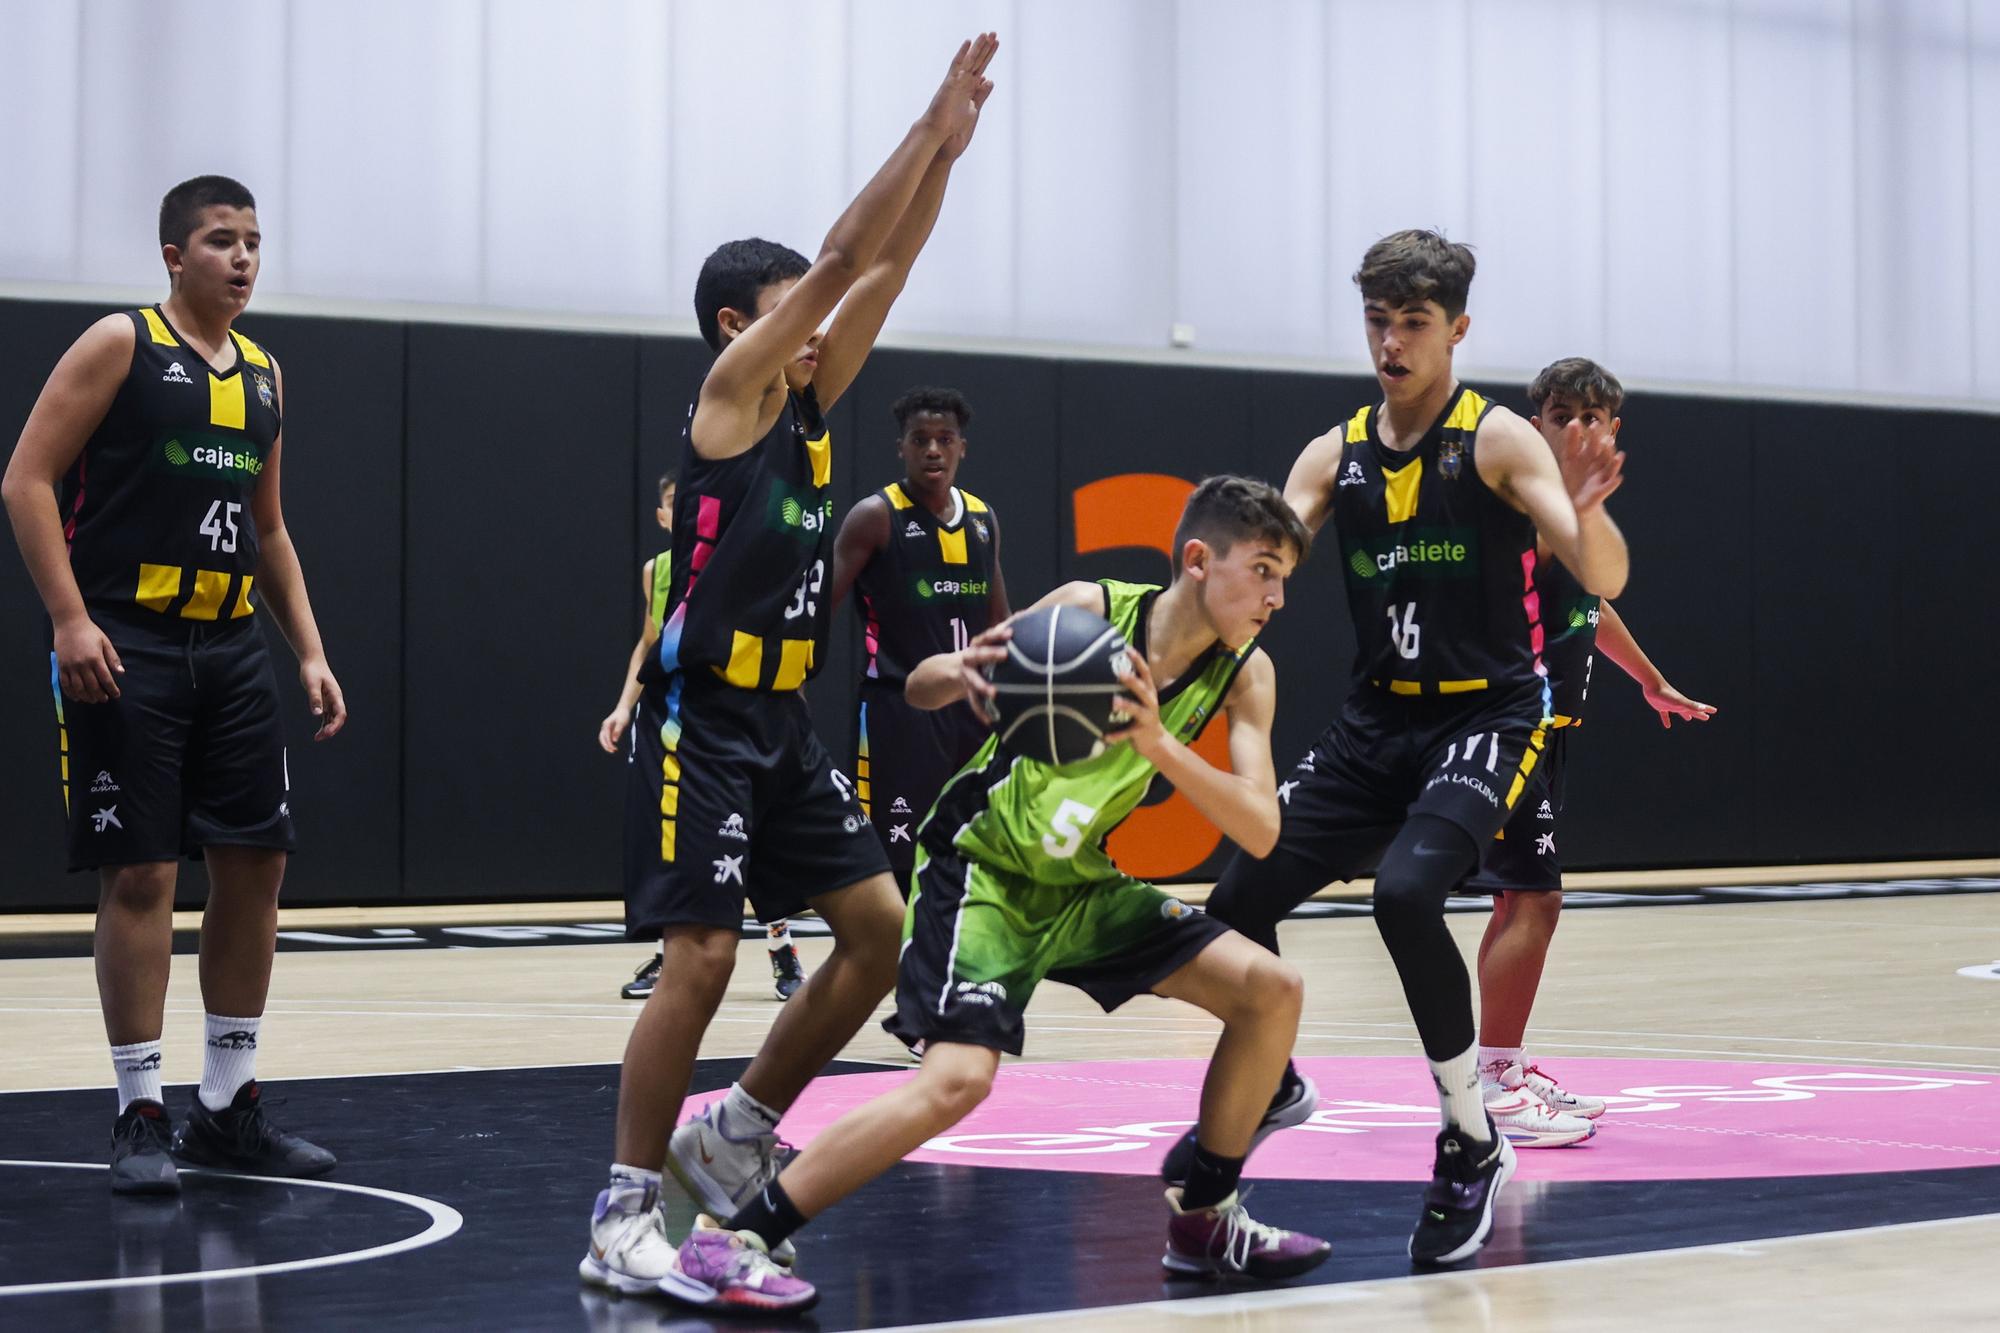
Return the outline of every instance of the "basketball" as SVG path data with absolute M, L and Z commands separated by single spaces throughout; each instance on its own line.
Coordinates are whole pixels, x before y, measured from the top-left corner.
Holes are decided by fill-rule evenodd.
M 1128 668 L 1127 642 L 1112 624 L 1094 612 L 1073 607 L 1053 606 L 1027 614 L 1015 621 L 1006 659 L 988 669 L 996 691 L 987 708 L 1002 746 L 1009 754 L 1053 765 L 1076 763 L 1101 754 L 1104 734 L 1122 723 L 1113 716 L 1115 700 L 1122 690 L 1118 672 Z

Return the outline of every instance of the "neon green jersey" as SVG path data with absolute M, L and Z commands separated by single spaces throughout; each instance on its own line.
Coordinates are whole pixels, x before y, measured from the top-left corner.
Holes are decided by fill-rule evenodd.
M 1143 800 L 1158 770 L 1127 744 L 1111 745 L 1093 759 L 1059 767 L 1005 755 L 991 736 L 973 759 L 948 783 L 921 831 L 920 842 L 940 852 L 947 846 L 980 863 L 1054 885 L 1087 885 L 1118 875 L 1103 841 Z M 1161 694 L 1160 713 L 1164 730 L 1184 743 L 1192 742 L 1222 705 L 1254 643 L 1233 651 L 1218 642 L 1210 646 Z M 1144 654 L 1146 621 L 1159 587 L 1103 579 L 1106 618 Z
M 651 594 L 649 605 L 649 618 L 655 627 L 661 626 L 665 619 L 671 578 L 672 549 L 660 551 L 653 561 Z

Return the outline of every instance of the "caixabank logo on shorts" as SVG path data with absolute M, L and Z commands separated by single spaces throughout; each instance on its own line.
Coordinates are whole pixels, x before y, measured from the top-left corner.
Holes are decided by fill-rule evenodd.
M 221 479 L 241 483 L 253 482 L 261 473 L 265 459 L 257 445 L 249 439 L 192 432 L 181 432 L 165 436 L 157 442 L 152 453 L 152 471 L 182 477 Z
M 1417 528 L 1360 545 L 1348 555 L 1347 573 L 1360 582 L 1389 577 L 1401 570 L 1429 579 L 1454 579 L 1475 577 L 1479 562 L 1477 532 L 1469 528 Z

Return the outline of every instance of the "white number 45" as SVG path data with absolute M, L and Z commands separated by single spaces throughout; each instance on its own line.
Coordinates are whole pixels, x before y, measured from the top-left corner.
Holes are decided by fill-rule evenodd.
M 237 516 L 243 508 L 239 502 L 225 502 L 213 501 L 199 528 L 199 533 L 211 537 L 211 549 L 234 553 L 237 549 L 238 539 L 238 527 Z
M 1064 859 L 1072 857 L 1081 845 L 1085 829 L 1098 813 L 1097 809 L 1069 799 L 1064 799 L 1051 820 L 1051 833 L 1045 833 L 1041 840 L 1045 852 L 1053 858 Z

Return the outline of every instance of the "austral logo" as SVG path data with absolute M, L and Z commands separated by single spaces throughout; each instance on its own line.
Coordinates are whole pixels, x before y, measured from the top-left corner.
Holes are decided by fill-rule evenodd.
M 1348 571 L 1359 580 L 1393 576 L 1400 568 L 1424 578 L 1461 578 L 1474 576 L 1478 563 L 1476 536 L 1463 529 L 1414 530 L 1396 539 L 1372 543 L 1350 550 L 1347 563 Z
M 183 434 L 166 438 L 158 447 L 157 470 L 177 475 L 195 475 L 241 481 L 259 477 L 265 461 L 260 454 L 244 448 L 245 441 L 197 434 Z
M 955 596 L 977 598 L 986 598 L 990 592 L 990 582 L 982 581 L 934 580 L 919 578 L 916 583 L 916 591 L 919 599 L 928 599 L 937 596 Z

